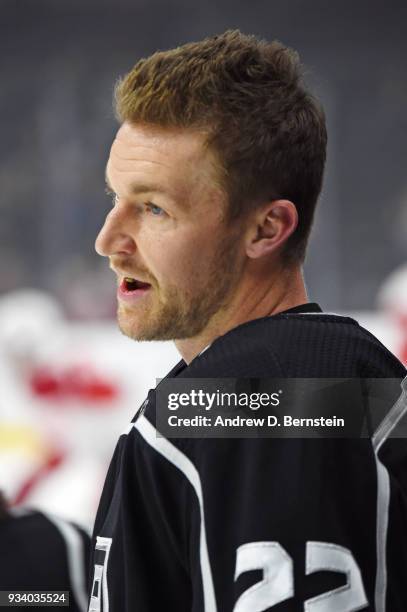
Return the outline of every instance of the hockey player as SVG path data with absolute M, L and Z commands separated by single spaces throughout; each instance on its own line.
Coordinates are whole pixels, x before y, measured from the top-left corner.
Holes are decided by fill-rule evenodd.
M 396 378 L 398 393 L 406 369 L 370 334 L 350 318 L 323 313 L 317 303 L 308 302 L 302 271 L 306 246 L 321 185 L 326 151 L 326 131 L 323 111 L 301 82 L 297 54 L 282 45 L 229 31 L 221 35 L 142 59 L 116 87 L 116 105 L 121 125 L 112 146 L 105 174 L 114 202 L 95 244 L 100 255 L 107 256 L 118 280 L 118 322 L 123 333 L 136 340 L 174 340 L 182 358 L 166 378 Z M 407 564 L 404 443 L 390 446 L 389 434 L 404 418 L 404 396 L 395 404 L 390 416 L 365 439 L 168 438 L 157 436 L 156 390 L 150 390 L 147 400 L 120 437 L 108 473 L 95 524 L 90 611 L 259 612 L 268 610 L 322 612 L 349 612 L 361 609 L 394 612 L 407 610 L 404 570 Z
M 6 501 L 0 491 L 0 590 L 5 598 L 1 604 L 7 608 L 35 606 L 36 610 L 48 610 L 50 606 L 62 607 L 73 612 L 85 612 L 87 604 L 87 566 L 89 562 L 89 535 L 82 529 L 56 516 L 26 508 L 8 508 Z M 24 599 L 29 591 L 31 600 Z M 7 599 L 13 594 L 14 600 Z

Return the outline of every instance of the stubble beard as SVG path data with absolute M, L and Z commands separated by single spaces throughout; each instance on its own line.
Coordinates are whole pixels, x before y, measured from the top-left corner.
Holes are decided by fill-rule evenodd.
M 194 337 L 204 330 L 214 315 L 226 309 L 232 298 L 233 288 L 239 277 L 235 247 L 232 241 L 220 246 L 215 254 L 205 283 L 193 295 L 188 287 L 183 291 L 178 287 L 172 286 L 165 287 L 165 295 L 160 295 L 160 291 L 153 286 L 150 290 L 156 292 L 156 296 L 146 296 L 146 304 L 135 309 L 119 303 L 117 315 L 119 328 L 123 334 L 137 341 L 161 341 L 174 340 Z M 148 307 L 148 303 L 151 297 L 155 298 L 155 305 Z

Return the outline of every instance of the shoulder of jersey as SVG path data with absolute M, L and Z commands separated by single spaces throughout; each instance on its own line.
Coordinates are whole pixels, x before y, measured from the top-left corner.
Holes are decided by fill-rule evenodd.
M 262 377 L 398 377 L 403 378 L 406 374 L 405 368 L 376 337 L 361 326 L 352 318 L 331 313 L 283 313 L 274 316 L 258 319 L 242 324 L 214 341 L 212 345 L 194 360 L 179 376 L 184 377 L 226 377 L 231 376 Z
M 67 520 L 48 512 L 38 510 L 28 507 L 16 507 L 9 511 L 9 518 L 17 520 L 22 529 L 32 529 L 58 533 L 64 537 L 62 539 L 71 541 L 74 536 L 70 534 L 78 534 L 85 542 L 90 541 L 90 533 L 83 527 L 72 521 Z
M 50 582 L 46 584 L 38 582 L 38 589 L 43 590 L 58 581 L 60 585 L 64 585 L 63 591 L 69 589 L 72 595 L 73 601 L 70 609 L 77 611 L 87 609 L 87 591 L 86 580 L 89 555 L 90 537 L 84 529 L 75 524 L 47 512 L 39 511 L 28 508 L 12 508 L 3 521 L 3 527 L 7 532 L 8 554 L 11 569 L 18 562 L 20 569 L 20 575 L 14 577 L 23 583 L 25 576 L 29 583 L 43 580 L 44 573 L 43 568 L 43 563 L 49 563 L 54 582 Z M 34 553 L 23 558 L 19 557 L 20 551 L 27 547 L 27 542 Z

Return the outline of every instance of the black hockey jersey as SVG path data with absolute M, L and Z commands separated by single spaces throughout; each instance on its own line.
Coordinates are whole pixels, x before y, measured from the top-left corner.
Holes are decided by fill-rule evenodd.
M 406 612 L 407 606 L 405 571 L 407 564 L 407 441 L 390 439 L 390 433 L 404 421 L 405 401 L 399 385 L 392 409 L 371 438 L 357 439 L 169 439 L 156 435 L 155 390 L 150 390 L 146 401 L 119 439 L 106 479 L 94 528 L 92 583 L 89 612 L 263 612 L 351 612 L 359 609 L 380 612 Z M 377 339 L 350 318 L 322 313 L 316 304 L 308 304 L 276 315 L 247 322 L 221 336 L 187 366 L 182 360 L 167 377 L 204 378 L 228 377 L 311 378 L 390 378 L 402 381 L 407 371 Z
M 88 587 L 86 583 L 89 561 L 90 537 L 84 530 L 74 524 L 53 515 L 26 508 L 12 509 L 0 518 L 0 591 L 27 591 L 40 592 L 69 591 L 69 605 L 61 608 L 73 612 L 84 612 L 87 608 L 87 597 Z M 37 604 L 35 610 L 50 610 L 49 606 Z

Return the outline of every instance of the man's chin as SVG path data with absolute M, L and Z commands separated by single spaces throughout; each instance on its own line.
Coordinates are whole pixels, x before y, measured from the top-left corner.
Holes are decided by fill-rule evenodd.
M 221 305 L 218 300 L 213 303 L 204 303 L 208 296 L 198 296 L 192 304 L 183 304 L 176 300 L 176 296 L 172 296 L 172 300 L 168 300 L 159 306 L 151 304 L 149 309 L 145 305 L 141 308 L 133 308 L 119 302 L 117 313 L 118 327 L 124 335 L 137 341 L 169 341 L 182 340 L 195 337 L 203 331 Z
M 136 341 L 155 341 L 171 339 L 173 338 L 166 338 L 160 329 L 145 317 L 140 322 L 140 317 L 135 317 L 128 313 L 124 313 L 119 308 L 117 315 L 118 326 L 122 334 Z
M 117 315 L 118 326 L 122 334 L 136 341 L 172 341 L 185 339 L 193 337 L 199 333 L 204 326 L 203 322 L 198 326 L 196 321 L 194 325 L 183 326 L 173 324 L 177 319 L 176 315 L 157 321 L 148 320 L 145 318 L 141 321 L 133 317 L 129 313 L 125 313 L 119 309 Z
M 136 341 L 140 341 L 149 340 L 149 336 L 148 331 L 145 324 L 141 326 L 140 322 L 136 321 L 131 317 L 125 315 L 119 311 L 117 317 L 118 327 L 122 334 Z

